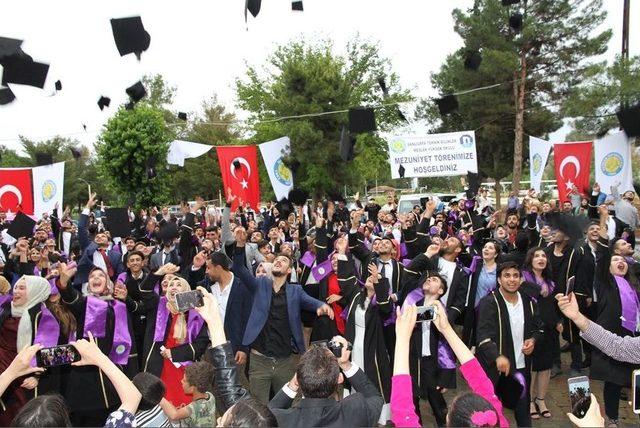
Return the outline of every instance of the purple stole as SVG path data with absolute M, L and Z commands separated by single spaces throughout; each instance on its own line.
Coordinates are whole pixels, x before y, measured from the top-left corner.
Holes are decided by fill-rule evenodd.
M 312 267 L 314 262 L 316 258 L 314 254 L 309 251 L 306 251 L 304 255 L 300 258 L 300 263 L 310 268 Z
M 553 281 L 549 282 L 545 281 L 542 284 L 538 282 L 534 274 L 531 272 L 523 270 L 522 273 L 524 280 L 535 284 L 539 285 L 542 289 L 546 287 L 548 290 L 548 294 L 546 295 L 550 295 L 552 294 L 555 287 L 555 285 Z
M 166 296 L 162 296 L 159 301 L 156 315 L 154 335 L 154 342 L 160 342 L 164 343 L 166 330 L 170 312 L 167 307 L 167 300 Z M 199 334 L 204 324 L 204 321 L 195 310 L 191 309 L 188 313 L 187 332 L 187 336 L 184 344 L 190 344 Z
M 114 330 L 112 347 L 109 353 L 109 358 L 117 364 L 124 365 L 128 363 L 129 356 L 132 342 L 128 326 L 128 315 L 126 306 L 122 301 L 113 300 L 112 305 L 114 312 Z M 84 323 L 83 332 L 85 338 L 90 330 L 95 338 L 104 338 L 106 335 L 106 324 L 109 302 L 100 299 L 94 296 L 87 296 L 86 303 L 85 319 Z
M 328 259 L 312 268 L 311 273 L 318 282 L 322 281 L 325 278 L 331 273 L 333 273 L 331 263 L 331 256 Z
M 467 275 L 470 275 L 476 272 L 478 266 L 478 262 L 483 259 L 482 258 L 482 257 L 478 255 L 474 255 L 472 258 L 472 261 L 469 268 L 467 268 L 461 265 L 460 266 Z
M 444 369 L 456 369 L 456 359 L 454 354 L 448 343 L 443 338 L 438 341 L 438 362 L 440 367 Z M 422 290 L 420 287 L 411 291 L 406 297 L 401 309 L 404 310 L 406 306 L 414 305 L 419 301 L 424 299 L 424 295 Z M 445 314 L 439 314 L 436 316 L 447 316 L 446 312 Z
M 621 304 L 621 313 L 622 327 L 631 332 L 636 332 L 638 325 L 638 313 L 640 309 L 640 305 L 637 292 L 633 289 L 627 280 L 621 276 L 614 275 L 615 280 L 617 285 Z

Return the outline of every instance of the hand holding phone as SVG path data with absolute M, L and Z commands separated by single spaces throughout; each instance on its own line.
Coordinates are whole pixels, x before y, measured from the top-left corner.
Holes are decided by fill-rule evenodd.
M 589 382 L 589 378 L 585 376 L 580 376 L 568 379 L 569 392 L 571 413 L 579 418 L 583 418 L 589 409 L 591 402 L 591 395 Z
M 437 316 L 437 306 L 417 306 L 417 318 L 416 322 L 423 322 L 430 321 L 434 320 Z
M 36 354 L 36 363 L 38 367 L 52 367 L 64 365 L 68 365 L 75 362 L 80 361 L 81 357 L 79 353 L 73 345 L 68 344 L 40 349 Z

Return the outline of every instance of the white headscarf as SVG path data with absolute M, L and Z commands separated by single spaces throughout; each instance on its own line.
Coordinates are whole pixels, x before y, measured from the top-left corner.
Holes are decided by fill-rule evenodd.
M 23 279 L 26 281 L 26 289 L 27 301 L 25 305 L 15 306 L 13 302 L 11 304 L 11 313 L 12 317 L 20 317 L 17 334 L 17 339 L 16 348 L 19 353 L 23 348 L 32 344 L 32 322 L 27 310 L 45 301 L 49 296 L 51 292 L 51 287 L 48 281 L 42 277 L 30 275 L 23 275 L 19 281 Z

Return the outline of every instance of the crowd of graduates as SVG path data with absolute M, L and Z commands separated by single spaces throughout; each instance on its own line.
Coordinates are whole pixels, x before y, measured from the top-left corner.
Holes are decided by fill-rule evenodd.
M 618 424 L 620 397 L 640 362 L 591 345 L 584 335 L 592 323 L 620 338 L 637 336 L 640 326 L 640 267 L 634 258 L 635 232 L 639 222 L 633 192 L 604 194 L 596 183 L 591 194 L 562 201 L 539 200 L 532 189 L 523 199 L 512 193 L 505 210 L 496 210 L 485 188 L 467 192 L 467 198 L 445 204 L 431 198 L 406 213 L 399 213 L 393 194 L 381 206 L 373 199 L 349 207 L 340 196 L 316 204 L 269 203 L 254 211 L 230 193 L 225 207 L 208 206 L 200 199 L 173 215 L 166 208 L 127 212 L 125 226 L 108 217 L 92 193 L 77 220 L 69 212 L 44 214 L 24 237 L 6 234 L 10 223 L 2 213 L 0 300 L 0 369 L 10 378 L 1 397 L 0 425 L 45 424 L 34 416 L 56 396 L 72 426 L 129 426 L 296 425 L 373 426 L 377 424 L 459 426 L 508 426 L 505 409 L 512 409 L 517 426 L 531 426 L 532 420 L 554 418 L 565 421 L 565 415 L 552 415 L 545 400 L 551 378 L 562 374 L 604 381 L 603 403 L 608 426 Z M 73 343 L 82 360 L 39 369 L 31 359 L 37 350 Z M 176 303 L 176 294 L 199 289 L 205 305 L 184 311 Z M 444 392 L 455 387 L 458 368 L 473 391 L 447 403 Z M 571 367 L 560 366 L 563 347 L 571 353 Z M 426 306 L 436 317 L 422 320 Z

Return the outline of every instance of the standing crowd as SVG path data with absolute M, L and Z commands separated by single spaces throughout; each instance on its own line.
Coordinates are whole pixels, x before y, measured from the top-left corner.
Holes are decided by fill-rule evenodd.
M 344 198 L 297 206 L 285 200 L 254 211 L 229 194 L 225 208 L 208 207 L 199 199 L 176 217 L 166 208 L 130 212 L 126 236 L 112 236 L 117 228 L 91 194 L 77 221 L 68 212 L 45 214 L 27 236 L 11 237 L 4 213 L 0 213 L 2 275 L 0 282 L 0 426 L 375 426 L 379 424 L 491 427 L 510 426 L 506 414 L 512 412 L 518 426 L 532 426 L 532 420 L 551 418 L 565 422 L 566 415 L 552 415 L 545 401 L 550 379 L 562 373 L 604 381 L 604 419 L 595 396 L 585 418 L 569 417 L 578 426 L 617 426 L 621 394 L 630 385 L 632 371 L 640 367 L 640 264 L 634 259 L 635 231 L 640 224 L 632 192 L 604 194 L 596 183 L 588 196 L 572 190 L 570 201 L 540 201 L 532 189 L 523 199 L 512 193 L 505 211 L 496 211 L 483 188 L 447 205 L 430 199 L 407 213 L 399 213 L 393 195 L 381 206 L 372 198 L 349 209 Z M 39 350 L 72 343 L 80 357 L 72 363 L 38 368 L 34 357 Z M 184 310 L 177 304 L 176 295 L 193 289 L 202 293 L 202 306 Z M 471 389 L 447 403 L 444 392 L 457 386 L 457 369 Z M 561 351 L 571 352 L 571 366 L 561 367 Z M 48 362 L 74 355 L 47 351 Z

